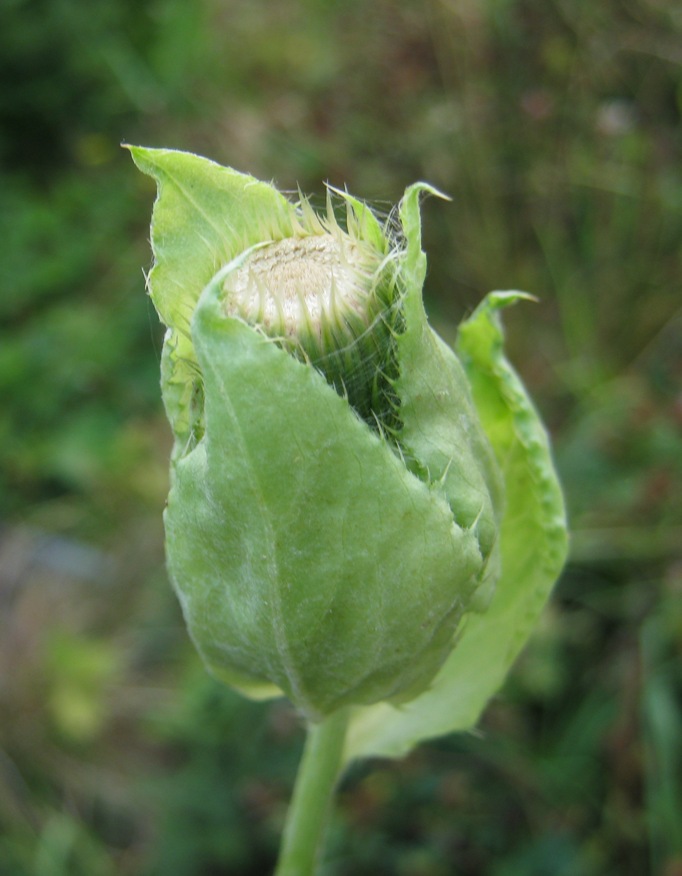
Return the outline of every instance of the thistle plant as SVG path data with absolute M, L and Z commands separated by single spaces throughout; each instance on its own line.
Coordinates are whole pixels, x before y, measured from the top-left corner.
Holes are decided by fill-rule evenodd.
M 499 310 L 527 295 L 517 292 L 492 292 L 460 327 L 454 352 L 429 327 L 421 297 L 427 262 L 421 248 L 420 194 L 436 191 L 422 182 L 408 188 L 398 208 L 382 223 L 367 205 L 347 193 L 329 189 L 326 209 L 318 214 L 303 195 L 293 202 L 270 185 L 188 153 L 129 147 L 136 165 L 159 184 L 152 222 L 153 265 L 148 291 L 166 328 L 161 367 L 162 396 L 174 436 L 170 491 L 165 516 L 167 564 L 191 636 L 207 667 L 218 678 L 253 699 L 287 695 L 306 722 L 308 736 L 284 835 L 277 876 L 313 874 L 332 792 L 348 762 L 366 756 L 401 756 L 427 737 L 472 728 L 524 645 L 566 557 L 566 528 L 562 498 L 544 428 L 518 377 L 504 356 Z

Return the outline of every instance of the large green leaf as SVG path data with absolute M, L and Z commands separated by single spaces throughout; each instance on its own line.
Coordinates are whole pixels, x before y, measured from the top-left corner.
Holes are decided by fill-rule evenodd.
M 162 384 L 164 404 L 176 438 L 175 455 L 183 452 L 196 438 L 193 418 L 194 396 L 200 389 L 196 359 L 190 335 L 191 318 L 202 291 L 218 269 L 249 247 L 267 240 L 276 240 L 291 234 L 295 215 L 295 207 L 272 186 L 253 177 L 219 165 L 205 158 L 182 151 L 128 146 L 136 166 L 157 181 L 158 193 L 153 212 L 151 231 L 154 264 L 148 279 L 150 295 L 162 321 L 168 328 L 162 361 Z
M 161 319 L 168 326 L 189 335 L 191 317 L 203 289 L 219 269 L 249 247 L 267 240 L 277 240 L 292 233 L 295 207 L 272 186 L 246 174 L 219 165 L 205 158 L 182 151 L 128 146 L 138 168 L 156 180 L 158 189 L 152 220 L 152 241 L 155 263 L 149 277 L 150 294 Z
M 193 320 L 193 339 L 204 379 L 206 432 L 195 449 L 176 460 L 165 518 L 169 567 L 194 641 L 209 667 L 221 678 L 252 695 L 268 694 L 272 683 L 287 694 L 312 719 L 349 702 L 370 702 L 397 695 L 411 686 L 424 685 L 444 660 L 463 608 L 477 583 L 482 561 L 474 531 L 457 526 L 445 498 L 411 473 L 383 439 L 358 418 L 321 375 L 236 318 L 225 315 L 217 282 L 204 291 Z
M 421 220 L 418 198 L 425 185 L 418 183 L 408 188 L 400 207 L 401 224 L 405 230 L 406 248 L 402 269 L 405 291 L 402 301 L 403 330 L 396 339 L 397 355 L 401 370 L 394 386 L 400 401 L 400 445 L 407 459 L 414 460 L 421 476 L 442 489 L 459 525 L 475 531 L 486 564 L 471 608 L 485 610 L 499 576 L 499 526 L 502 513 L 504 490 L 501 473 L 475 407 L 466 373 L 456 355 L 429 326 L 421 297 L 427 260 L 421 249 Z
M 427 691 L 399 708 L 387 703 L 355 709 L 350 725 L 345 755 L 347 760 L 364 756 L 401 756 L 424 739 L 474 727 L 491 696 L 498 690 L 521 648 L 525 644 L 566 558 L 567 532 L 562 493 L 551 458 L 547 436 L 540 419 L 521 382 L 504 356 L 502 331 L 497 310 L 522 297 L 521 293 L 494 293 L 487 297 L 468 321 L 461 325 L 456 348 L 469 379 L 475 404 L 503 473 L 506 487 L 506 506 L 501 535 L 502 575 L 489 608 L 482 614 L 469 614 L 453 651 Z

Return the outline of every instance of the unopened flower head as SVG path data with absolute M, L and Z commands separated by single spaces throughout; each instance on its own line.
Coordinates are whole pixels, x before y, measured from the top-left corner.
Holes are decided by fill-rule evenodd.
M 492 603 L 502 607 L 483 648 L 462 652 L 468 691 L 480 683 L 469 675 L 489 651 L 505 667 L 517 644 L 506 636 L 507 613 L 515 582 L 496 604 L 504 519 L 526 552 L 526 533 L 543 538 L 546 509 L 555 509 L 553 570 L 562 551 L 560 503 L 536 415 L 504 362 L 495 309 L 521 296 L 518 292 L 494 297 L 461 328 L 462 359 L 430 328 L 421 298 L 427 260 L 421 249 L 419 194 L 434 190 L 422 182 L 409 187 L 391 220 L 383 223 L 364 203 L 344 192 L 334 192 L 340 220 L 329 197 L 326 211 L 318 215 L 303 196 L 294 204 L 273 186 L 191 154 L 134 147 L 134 161 L 160 185 L 151 229 L 155 261 L 149 280 L 152 299 L 167 329 L 161 364 L 162 394 L 175 439 L 165 520 L 168 567 L 192 637 L 211 672 L 253 698 L 285 694 L 313 722 L 344 706 L 418 703 L 450 661 Z M 541 586 L 524 560 L 516 577 L 533 591 L 518 617 L 532 617 L 549 577 L 542 569 Z M 505 482 L 500 461 L 517 504 L 505 518 Z
M 311 335 L 321 345 L 325 336 L 333 328 L 344 331 L 344 320 L 357 318 L 366 325 L 369 296 L 375 281 L 376 261 L 370 249 L 363 253 L 359 244 L 325 232 L 320 235 L 287 238 L 255 248 L 243 265 L 227 277 L 225 283 L 227 312 L 242 317 L 274 337 L 297 338 L 303 333 Z
M 390 431 L 395 424 L 395 397 L 390 384 L 397 375 L 394 338 L 400 327 L 400 287 L 398 282 L 397 249 L 388 234 L 381 249 L 361 238 L 352 204 L 346 204 L 346 230 L 339 225 L 328 196 L 326 215 L 322 218 L 315 213 L 306 199 L 300 201 L 296 235 L 257 245 L 239 256 L 225 269 L 223 285 L 226 314 L 241 318 L 274 340 L 291 353 L 319 370 L 360 416 L 370 424 Z

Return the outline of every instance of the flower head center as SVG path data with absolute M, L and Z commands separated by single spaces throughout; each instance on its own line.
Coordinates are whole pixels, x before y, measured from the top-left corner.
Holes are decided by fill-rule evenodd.
M 325 324 L 337 322 L 350 315 L 362 318 L 367 312 L 367 300 L 373 285 L 378 258 L 368 247 L 339 235 L 326 233 L 297 238 L 286 238 L 254 250 L 243 265 L 227 276 L 225 283 L 227 312 L 260 327 L 270 336 L 298 337 L 302 330 L 320 336 Z

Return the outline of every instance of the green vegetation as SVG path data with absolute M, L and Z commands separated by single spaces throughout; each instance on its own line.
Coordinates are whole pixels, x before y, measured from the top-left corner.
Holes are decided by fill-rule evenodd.
M 671 875 L 680 864 L 682 568 L 680 559 L 682 465 L 680 265 L 682 230 L 682 74 L 677 53 L 682 27 L 677 4 L 664 0 L 440 3 L 378 2 L 114 2 L 87 10 L 73 0 L 6 2 L 0 36 L 0 272 L 0 596 L 0 872 L 2 876 L 264 874 L 271 870 L 304 734 L 289 707 L 245 702 L 207 677 L 191 650 L 164 571 L 161 524 L 170 442 L 158 395 L 159 331 L 138 266 L 149 262 L 145 240 L 153 185 L 132 171 L 120 140 L 192 150 L 289 189 L 322 192 L 320 179 L 390 205 L 413 179 L 425 179 L 453 197 L 453 205 L 428 200 L 422 221 L 430 266 L 425 289 L 433 324 L 446 339 L 490 288 L 524 288 L 541 300 L 510 311 L 505 321 L 512 356 L 550 426 L 573 528 L 572 558 L 530 647 L 482 719 L 479 734 L 449 736 L 422 746 L 402 762 L 375 761 L 350 770 L 331 829 L 327 873 L 414 876 Z

